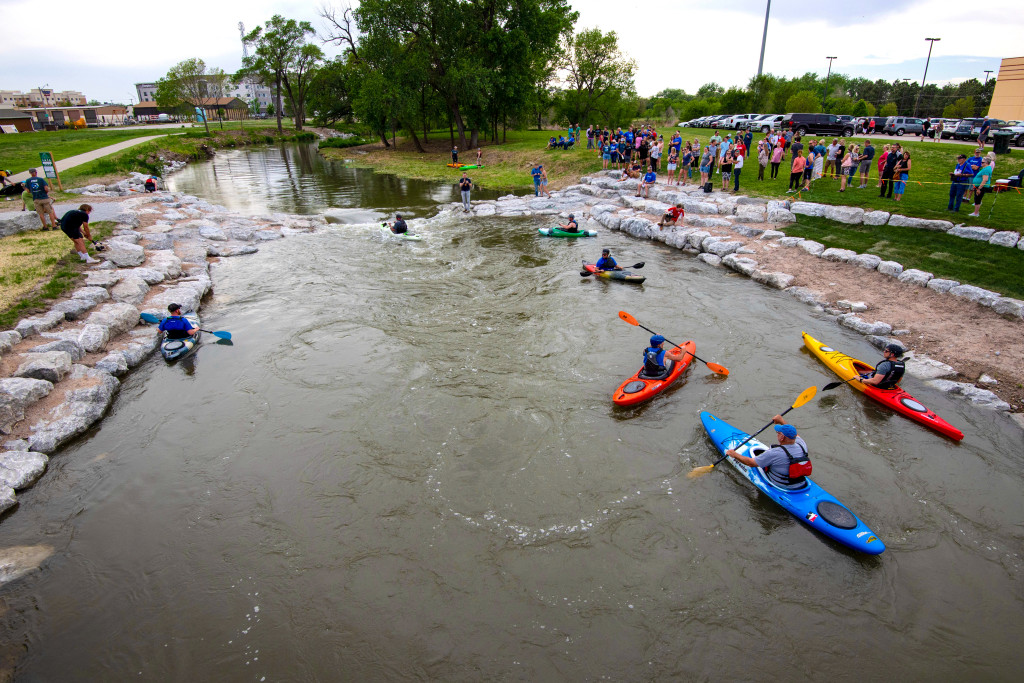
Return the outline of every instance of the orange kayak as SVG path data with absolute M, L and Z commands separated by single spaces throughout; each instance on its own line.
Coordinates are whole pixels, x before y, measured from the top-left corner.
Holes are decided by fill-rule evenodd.
M 669 354 L 682 353 L 682 360 L 673 361 L 666 376 L 659 378 L 651 378 L 644 375 L 643 367 L 636 373 L 620 385 L 613 394 L 613 401 L 616 405 L 625 406 L 633 406 L 653 398 L 657 394 L 665 390 L 680 378 L 692 361 L 696 350 L 695 342 L 691 340 L 684 343 L 681 347 L 676 347 L 665 354 L 667 358 Z

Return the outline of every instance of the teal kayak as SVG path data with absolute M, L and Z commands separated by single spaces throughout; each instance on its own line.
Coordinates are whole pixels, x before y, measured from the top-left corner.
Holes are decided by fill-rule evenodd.
M 872 555 L 882 554 L 886 547 L 876 534 L 838 500 L 807 477 L 805 486 L 797 489 L 784 489 L 773 484 L 762 469 L 748 466 L 730 457 L 725 459 L 758 489 L 789 512 L 800 521 L 826 536 L 852 549 Z M 746 457 L 753 457 L 769 450 L 766 445 L 754 439 L 740 446 L 749 435 L 707 411 L 700 413 L 701 421 L 711 441 L 722 455 L 731 447 Z
M 539 228 L 538 233 L 545 236 L 573 238 L 577 237 L 597 237 L 597 231 L 593 230 L 582 230 L 578 232 L 568 232 L 556 227 L 549 228 Z

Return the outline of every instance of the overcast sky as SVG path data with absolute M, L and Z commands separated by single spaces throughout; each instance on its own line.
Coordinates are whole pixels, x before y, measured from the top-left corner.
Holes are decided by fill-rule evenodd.
M 79 0 L 0 0 L 0 40 L 5 58 L 0 62 L 0 89 L 28 90 L 39 86 L 82 91 L 89 99 L 126 102 L 135 96 L 134 82 L 157 80 L 172 65 L 189 57 L 201 57 L 210 66 L 232 71 L 240 66 L 241 50 L 238 22 L 250 30 L 276 13 L 322 25 L 316 10 L 324 0 L 248 0 L 241 4 L 194 0 L 148 3 L 84 3 Z M 937 37 L 928 74 L 929 82 L 959 81 L 974 77 L 983 80 L 986 68 L 998 73 L 1001 58 L 1024 56 L 1024 0 L 992 0 L 982 3 L 959 0 L 772 0 L 764 72 L 793 77 L 812 70 L 825 74 L 828 55 L 838 56 L 833 71 L 875 79 L 922 78 L 928 47 L 925 37 Z M 744 85 L 757 71 L 766 0 L 730 0 L 720 3 L 698 0 L 673 0 L 641 4 L 616 0 L 577 0 L 571 4 L 581 14 L 576 28 L 597 27 L 618 32 L 621 47 L 637 62 L 636 86 L 640 95 L 652 95 L 666 87 L 682 88 L 691 93 L 710 80 L 723 86 Z M 825 16 L 808 15 L 808 10 L 825 9 Z M 634 17 L 622 10 L 641 10 Z

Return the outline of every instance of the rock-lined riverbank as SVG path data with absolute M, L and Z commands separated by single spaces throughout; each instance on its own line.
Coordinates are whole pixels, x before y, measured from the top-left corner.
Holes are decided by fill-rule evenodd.
M 15 492 L 31 485 L 44 473 L 49 455 L 72 439 L 86 432 L 104 415 L 120 385 L 119 378 L 145 360 L 159 345 L 159 335 L 154 326 L 140 326 L 140 312 L 163 316 L 169 303 L 177 302 L 186 310 L 199 310 L 202 299 L 212 289 L 211 259 L 258 252 L 258 244 L 326 224 L 325 218 L 276 214 L 257 217 L 242 216 L 194 197 L 177 194 L 159 193 L 138 196 L 104 207 L 117 223 L 100 256 L 104 263 L 89 270 L 84 284 L 67 299 L 57 302 L 45 313 L 20 320 L 14 329 L 0 334 L 0 429 L 6 436 L 0 456 L 0 513 L 16 503 Z M 131 193 L 131 180 L 125 186 L 89 190 L 93 196 L 124 196 Z

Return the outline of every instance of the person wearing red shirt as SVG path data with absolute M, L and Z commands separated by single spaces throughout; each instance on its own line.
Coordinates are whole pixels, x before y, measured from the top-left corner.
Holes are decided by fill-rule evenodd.
M 681 203 L 677 203 L 676 205 L 667 209 L 659 224 L 659 228 L 663 230 L 665 225 L 677 225 L 678 221 L 684 216 L 684 211 Z

